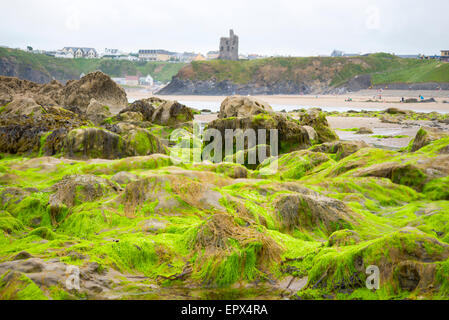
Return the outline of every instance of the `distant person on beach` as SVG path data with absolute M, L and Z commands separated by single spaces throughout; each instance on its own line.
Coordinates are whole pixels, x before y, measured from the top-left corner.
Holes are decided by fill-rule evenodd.
M 419 95 L 419 98 L 422 102 L 424 99 L 425 98 L 421 95 Z
M 401 98 L 401 103 L 404 103 L 405 101 L 404 97 Z

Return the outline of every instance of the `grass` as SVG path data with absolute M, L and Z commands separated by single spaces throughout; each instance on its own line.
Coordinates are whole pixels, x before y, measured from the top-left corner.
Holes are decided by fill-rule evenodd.
M 149 74 L 157 81 L 165 83 L 169 82 L 172 78 L 185 64 L 181 63 L 149 62 L 137 62 L 121 60 L 93 59 L 60 59 L 40 54 L 34 54 L 14 49 L 0 48 L 0 57 L 9 60 L 14 64 L 16 64 L 19 71 L 19 78 L 26 78 L 25 70 L 31 67 L 34 70 L 39 71 L 48 76 L 50 80 L 54 77 L 59 80 L 78 79 L 80 75 L 99 70 L 107 74 L 112 77 L 123 77 L 127 75 L 140 75 L 145 76 Z
M 427 61 L 408 59 L 402 59 L 392 55 L 381 53 L 351 58 L 317 57 L 271 58 L 248 61 L 225 61 L 219 60 L 194 62 L 179 71 L 178 75 L 181 79 L 202 80 L 216 79 L 218 81 L 228 80 L 238 84 L 243 84 L 256 81 L 267 83 L 291 81 L 297 83 L 316 80 L 330 82 L 331 86 L 337 86 L 343 84 L 355 76 L 368 74 L 372 76 L 373 85 L 400 82 L 410 83 L 425 82 L 449 82 L 449 64 L 431 60 Z

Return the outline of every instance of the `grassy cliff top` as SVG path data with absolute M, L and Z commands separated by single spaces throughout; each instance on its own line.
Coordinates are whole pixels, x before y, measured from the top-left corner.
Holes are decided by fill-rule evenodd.
M 150 62 L 137 62 L 121 60 L 93 59 L 66 59 L 56 58 L 40 54 L 34 54 L 25 52 L 20 50 L 5 48 L 0 48 L 0 59 L 7 62 L 16 68 L 22 74 L 25 70 L 30 68 L 33 70 L 40 71 L 58 79 L 78 78 L 81 73 L 87 73 L 100 70 L 112 77 L 122 77 L 126 75 L 140 75 L 144 76 L 151 74 L 155 80 L 163 82 L 169 82 L 174 75 L 186 64 L 182 63 Z M 0 73 L 2 68 L 0 63 Z M 24 77 L 20 74 L 19 77 Z
M 410 83 L 429 82 L 449 82 L 449 64 L 432 60 L 426 61 L 411 59 L 404 59 L 388 54 L 378 53 L 371 55 L 347 58 L 343 57 L 303 57 L 288 58 L 284 57 L 263 59 L 248 61 L 227 61 L 219 60 L 194 62 L 182 68 L 178 74 L 180 79 L 203 80 L 215 79 L 219 81 L 229 80 L 235 83 L 265 82 L 288 81 L 298 82 L 303 81 L 314 81 L 327 82 L 333 86 L 338 86 L 358 75 L 371 74 L 373 85 L 378 84 L 398 82 Z

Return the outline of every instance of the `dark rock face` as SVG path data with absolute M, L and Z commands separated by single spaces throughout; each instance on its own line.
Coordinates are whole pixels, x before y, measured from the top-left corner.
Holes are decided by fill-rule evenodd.
M 139 100 L 134 102 L 129 106 L 122 110 L 121 110 L 119 114 L 121 114 L 129 112 L 137 112 L 142 114 L 144 122 L 145 121 L 151 121 L 152 119 L 153 114 L 156 109 L 151 100 L 149 99 L 142 99 L 144 100 Z
M 305 83 L 299 84 L 289 81 L 263 84 L 259 83 L 237 84 L 227 80 L 218 82 L 214 80 L 199 81 L 185 80 L 174 77 L 171 83 L 157 93 L 161 95 L 237 95 L 264 95 L 287 94 L 308 94 L 313 92 L 312 88 Z
M 171 126 L 191 121 L 195 118 L 194 117 L 192 110 L 184 105 L 183 105 L 176 101 L 164 101 L 154 112 L 152 118 L 152 122 L 160 125 Z

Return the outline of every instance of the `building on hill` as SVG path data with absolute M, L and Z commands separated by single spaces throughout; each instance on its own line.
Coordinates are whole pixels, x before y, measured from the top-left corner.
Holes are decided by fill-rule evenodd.
M 441 50 L 441 60 L 448 62 L 449 62 L 449 50 Z
M 232 60 L 237 61 L 239 58 L 239 36 L 235 35 L 233 30 L 231 28 L 230 32 L 230 36 L 228 37 L 222 37 L 220 40 L 220 50 L 219 59 L 224 60 Z
M 86 58 L 91 59 L 99 57 L 97 51 L 93 48 L 73 47 L 66 47 L 61 50 L 61 51 L 66 54 L 71 54 L 76 58 Z
M 164 61 L 164 62 L 176 59 L 176 53 L 165 50 L 159 49 L 155 49 L 157 50 L 139 50 L 138 54 L 139 60 L 144 61 Z
M 196 57 L 191 61 L 206 61 L 206 58 L 201 54 L 197 54 Z
M 209 51 L 207 54 L 207 60 L 214 60 L 218 59 L 219 55 L 219 51 Z

